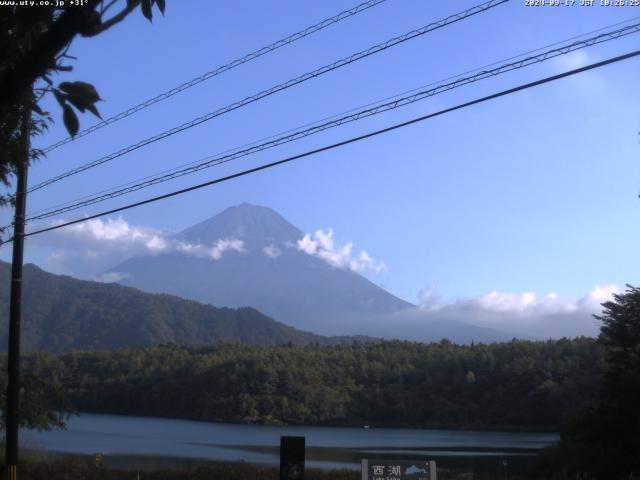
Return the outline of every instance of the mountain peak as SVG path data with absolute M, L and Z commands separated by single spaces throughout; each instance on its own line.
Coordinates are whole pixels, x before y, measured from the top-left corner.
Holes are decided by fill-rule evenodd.
M 260 206 L 246 203 L 230 207 L 220 213 L 181 232 L 181 236 L 194 243 L 211 244 L 222 238 L 235 238 L 243 241 L 246 246 L 264 246 L 274 243 L 294 242 L 303 236 L 302 232 L 269 207 Z
M 228 210 L 230 209 L 251 210 L 257 210 L 255 211 L 262 210 L 267 210 L 273 212 L 274 212 L 274 210 L 270 208 L 265 206 L 257 205 L 247 202 L 242 202 L 241 204 L 234 206 L 228 207 L 227 211 Z

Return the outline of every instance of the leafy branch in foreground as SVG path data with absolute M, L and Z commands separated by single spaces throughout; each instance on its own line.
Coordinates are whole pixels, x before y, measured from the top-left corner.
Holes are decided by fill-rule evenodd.
M 106 31 L 124 20 L 128 15 L 139 7 L 146 18 L 152 21 L 152 9 L 154 5 L 164 14 L 165 0 L 88 0 L 81 6 L 67 4 L 60 6 L 0 6 L 0 93 L 0 180 L 7 188 L 16 170 L 16 162 L 22 161 L 21 152 L 20 123 L 24 115 L 33 111 L 32 136 L 44 132 L 52 119 L 51 114 L 42 109 L 39 103 L 46 95 L 53 94 L 61 106 L 63 122 L 70 135 L 75 135 L 80 127 L 76 110 L 81 113 L 88 111 L 99 118 L 96 104 L 101 98 L 92 84 L 83 81 L 63 82 L 55 87 L 52 76 L 72 71 L 73 67 L 67 61 L 76 59 L 68 54 L 71 43 L 77 36 L 94 37 Z M 12 196 L 0 196 L 0 207 L 11 202 Z M 29 161 L 42 157 L 42 152 L 32 150 Z

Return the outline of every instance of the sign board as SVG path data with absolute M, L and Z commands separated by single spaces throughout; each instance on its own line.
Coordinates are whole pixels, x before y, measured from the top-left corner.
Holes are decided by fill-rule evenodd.
M 98 453 L 100 452 L 96 453 L 95 454 L 95 463 L 96 467 L 100 467 L 102 465 L 103 457 L 102 453 Z
M 280 480 L 301 480 L 304 478 L 305 456 L 305 437 L 282 436 L 280 446 Z
M 436 473 L 436 465 L 435 461 L 416 460 L 395 460 L 373 459 L 362 459 L 362 480 L 437 480 Z

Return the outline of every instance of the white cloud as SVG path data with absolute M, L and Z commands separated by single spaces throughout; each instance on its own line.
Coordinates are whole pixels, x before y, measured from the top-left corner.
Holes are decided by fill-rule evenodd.
M 527 316 L 528 315 L 535 315 L 552 313 L 571 312 L 577 310 L 576 306 L 573 302 L 558 298 L 554 292 L 540 297 L 534 292 L 512 293 L 508 293 L 493 291 L 469 302 L 476 307 L 488 312 L 515 314 Z
M 211 246 L 207 246 L 200 244 L 192 244 L 182 241 L 177 241 L 175 244 L 175 250 L 182 253 L 199 257 L 207 258 L 211 258 L 218 261 L 226 251 L 235 251 L 241 253 L 245 252 L 243 241 L 236 239 L 219 239 Z
M 282 253 L 281 250 L 272 244 L 269 245 L 263 248 L 263 251 L 265 255 L 269 257 L 274 259 L 279 257 Z
M 592 315 L 602 310 L 601 303 L 611 299 L 613 293 L 622 291 L 617 285 L 596 286 L 581 297 L 561 297 L 554 293 L 539 295 L 534 292 L 510 293 L 494 291 L 474 298 L 460 299 L 448 302 L 439 302 L 436 288 L 432 286 L 419 292 L 418 296 L 420 308 L 424 312 L 424 317 L 433 320 L 459 320 L 479 326 L 495 328 L 515 334 L 542 337 L 576 336 L 583 335 L 597 335 L 599 325 Z
M 593 70 L 588 72 L 584 72 L 570 77 L 566 80 L 568 89 L 582 96 L 588 95 L 590 102 L 593 98 L 597 98 L 596 94 L 606 88 L 606 84 L 599 73 Z M 550 66 L 551 71 L 557 74 L 576 69 L 587 65 L 596 61 L 595 58 L 584 50 L 577 50 L 567 54 L 558 56 L 552 59 Z
M 614 293 L 619 294 L 623 290 L 616 285 L 610 284 L 601 287 L 597 285 L 589 292 L 576 301 L 576 306 L 579 308 L 595 311 L 601 311 L 601 304 L 612 299 Z
M 243 241 L 233 238 L 219 239 L 211 245 L 195 244 L 189 243 L 179 238 L 173 233 L 142 226 L 134 226 L 118 216 L 119 218 L 95 219 L 29 238 L 32 242 L 52 250 L 46 258 L 46 267 L 56 273 L 65 273 L 84 278 L 97 279 L 96 275 L 133 256 L 142 255 L 155 255 L 163 253 L 178 252 L 219 261 L 226 252 L 234 251 L 241 253 L 245 252 Z M 111 277 L 105 280 L 100 277 L 99 281 L 118 281 Z M 64 221 L 50 223 L 48 226 L 59 224 Z
M 244 248 L 244 242 L 241 240 L 235 239 L 218 239 L 211 249 L 210 251 L 210 255 L 213 259 L 218 260 L 222 257 L 223 253 L 229 251 L 235 251 L 241 253 L 247 252 Z
M 591 60 L 589 54 L 584 50 L 577 50 L 567 54 L 555 57 L 552 61 L 557 70 L 560 72 L 571 70 L 579 68 L 588 64 Z
M 320 258 L 336 268 L 349 269 L 360 273 L 368 271 L 380 272 L 386 270 L 386 266 L 384 262 L 373 259 L 367 252 L 363 250 L 357 255 L 352 255 L 353 243 L 349 242 L 343 245 L 338 244 L 333 238 L 334 232 L 330 227 L 325 233 L 323 230 L 317 230 L 313 235 L 307 234 L 301 239 L 297 241 L 296 248 L 306 254 Z
M 129 277 L 129 273 L 125 272 L 108 272 L 101 275 L 97 276 L 95 280 L 99 282 L 108 283 L 116 283 L 120 281 Z
M 363 334 L 390 339 L 394 338 L 415 341 L 436 341 L 447 338 L 455 342 L 481 342 L 508 341 L 513 338 L 540 339 L 585 336 L 596 337 L 599 332 L 600 323 L 591 315 L 601 312 L 602 308 L 599 302 L 609 300 L 611 294 L 621 290 L 613 284 L 602 287 L 598 285 L 584 295 L 565 299 L 553 293 L 539 295 L 533 292 L 509 293 L 494 291 L 474 298 L 456 299 L 449 301 L 442 301 L 435 286 L 430 286 L 421 290 L 418 297 L 420 301 L 419 309 L 410 307 L 386 314 L 367 316 L 366 323 L 359 319 L 342 318 L 330 326 L 323 324 L 323 333 L 335 335 Z
M 560 298 L 555 292 L 539 297 L 535 292 L 513 293 L 493 292 L 483 295 L 476 299 L 459 301 L 458 304 L 466 304 L 482 310 L 486 312 L 501 313 L 523 317 L 528 317 L 553 314 L 571 313 L 579 311 L 585 311 L 591 313 L 599 311 L 601 303 L 611 298 L 612 294 L 621 291 L 616 285 L 607 285 L 603 287 L 596 285 L 591 291 L 578 298 Z
M 439 295 L 437 291 L 437 287 L 435 285 L 431 285 L 423 289 L 418 293 L 418 298 L 420 307 L 425 310 L 438 309 L 440 304 L 439 299 Z
M 127 250 L 135 249 L 140 252 L 159 253 L 168 249 L 169 245 L 167 239 L 168 234 L 152 228 L 131 226 L 120 217 L 115 219 L 108 218 L 107 220 L 95 219 L 73 225 L 38 236 L 38 243 L 65 247 L 76 246 L 88 249 L 107 246 L 114 249 Z M 63 224 L 63 220 L 51 222 L 52 226 Z

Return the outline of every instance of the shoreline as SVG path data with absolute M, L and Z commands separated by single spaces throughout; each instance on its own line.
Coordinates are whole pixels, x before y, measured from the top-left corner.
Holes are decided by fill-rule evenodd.
M 80 411 L 71 413 L 69 417 L 85 415 L 94 415 L 148 419 L 156 419 L 203 423 L 219 425 L 238 426 L 292 427 L 297 428 L 347 428 L 373 430 L 387 429 L 402 430 L 453 431 L 475 433 L 527 433 L 551 435 L 557 435 L 560 433 L 547 428 L 527 428 L 516 426 L 502 426 L 488 427 L 477 424 L 463 425 L 426 424 L 417 426 L 402 424 L 328 423 L 314 424 L 275 422 L 237 422 L 221 420 L 215 420 L 170 416 L 119 413 L 100 411 Z
M 493 470 L 501 462 L 505 460 L 524 469 L 534 461 L 539 450 L 558 440 L 555 434 L 511 432 L 491 432 L 414 429 L 395 429 L 313 426 L 300 426 L 290 427 L 217 423 L 155 417 L 122 416 L 95 414 L 80 414 L 71 418 L 67 429 L 47 432 L 23 430 L 21 435 L 22 447 L 43 458 L 72 457 L 92 460 L 94 453 L 101 453 L 107 466 L 115 468 L 141 468 L 146 469 L 171 468 L 195 468 L 213 463 L 249 464 L 266 468 L 279 465 L 280 437 L 289 435 L 305 436 L 307 467 L 325 471 L 337 469 L 359 470 L 362 459 L 426 459 L 435 460 L 446 468 Z
M 182 475 L 189 472 L 212 469 L 218 471 L 233 472 L 242 471 L 263 472 L 261 478 L 269 477 L 269 472 L 277 479 L 278 463 L 258 463 L 238 461 L 215 461 L 200 459 L 151 455 L 134 455 L 120 454 L 103 456 L 103 465 L 96 469 L 93 454 L 76 454 L 24 449 L 26 463 L 43 465 L 70 464 L 83 464 L 96 472 L 98 478 L 103 478 L 104 472 L 111 472 L 117 475 L 120 472 L 138 472 L 152 475 L 160 473 L 164 476 L 167 472 Z M 460 457 L 452 462 L 435 457 L 439 472 L 447 472 L 454 475 L 448 478 L 455 478 L 459 475 L 466 479 L 464 472 L 473 472 L 477 475 L 487 475 L 499 468 L 505 458 L 509 460 L 510 470 L 514 475 L 526 475 L 536 460 L 536 456 L 528 456 L 519 461 L 515 456 L 493 458 L 471 458 Z M 360 478 L 360 463 L 352 466 L 335 466 L 323 468 L 311 465 L 307 462 L 305 469 L 305 478 L 308 471 L 314 478 L 329 479 L 343 478 L 356 480 Z

